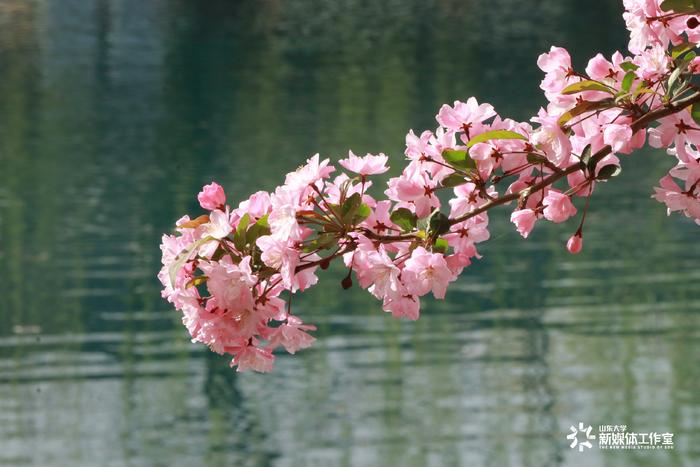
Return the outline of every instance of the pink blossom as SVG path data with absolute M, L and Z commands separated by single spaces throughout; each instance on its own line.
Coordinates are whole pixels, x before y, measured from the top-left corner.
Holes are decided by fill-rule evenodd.
M 515 223 L 517 231 L 525 238 L 527 238 L 532 230 L 537 219 L 536 212 L 532 209 L 522 209 L 514 211 L 511 215 L 511 222 Z
M 700 130 L 693 120 L 687 109 L 680 112 L 666 117 L 659 120 L 660 126 L 648 129 L 649 139 L 649 143 L 652 147 L 665 148 L 674 145 L 674 154 L 683 162 L 687 162 L 694 158 L 689 152 L 687 145 L 691 144 L 696 147 L 700 147 Z
M 545 76 L 540 85 L 541 89 L 545 90 L 545 95 L 549 101 L 560 106 L 565 106 L 574 102 L 575 96 L 563 96 L 560 91 L 568 85 L 580 79 L 569 74 L 572 69 L 570 56 L 567 50 L 563 48 L 552 46 L 549 52 L 542 54 L 538 57 L 537 64 L 540 69 L 545 72 Z
M 399 275 L 401 271 L 383 249 L 367 254 L 366 260 L 366 267 L 372 283 L 370 291 L 375 297 L 382 298 L 393 292 L 397 292 L 400 287 Z
M 620 73 L 613 64 L 608 61 L 602 54 L 598 53 L 596 56 L 590 59 L 585 70 L 587 75 L 594 80 L 602 81 L 614 79 Z
M 446 104 L 441 107 L 436 118 L 441 125 L 449 129 L 456 131 L 465 131 L 469 132 L 472 127 L 479 132 L 480 126 L 478 125 L 497 114 L 491 104 L 479 104 L 474 97 L 470 97 L 466 103 L 459 101 L 455 101 L 452 107 Z
M 575 233 L 567 242 L 567 249 L 570 253 L 574 254 L 578 254 L 582 250 L 583 242 L 582 237 L 579 233 Z
M 351 151 L 349 151 L 348 158 L 339 160 L 340 165 L 350 171 L 364 176 L 384 173 L 390 168 L 386 166 L 388 157 L 382 153 L 375 155 L 368 154 L 363 157 L 358 157 Z
M 567 164 L 569 160 L 571 152 L 571 142 L 568 136 L 562 130 L 558 122 L 559 117 L 558 114 L 551 114 L 541 108 L 537 117 L 533 117 L 532 121 L 540 123 L 541 126 L 534 131 L 531 137 L 531 142 L 538 147 L 542 149 L 550 160 L 557 166 L 563 166 Z
M 667 175 L 660 180 L 660 187 L 654 188 L 655 193 L 653 196 L 656 200 L 665 204 L 668 209 L 668 214 L 675 211 L 680 211 L 686 216 L 692 219 L 700 226 L 700 187 L 696 186 L 694 192 L 682 191 L 670 175 Z
M 420 218 L 427 216 L 434 208 L 438 208 L 441 204 L 438 198 L 434 193 L 436 184 L 422 168 L 419 163 L 412 161 L 405 169 L 400 177 L 390 179 L 388 183 L 388 189 L 384 192 L 389 198 L 398 201 L 414 203 L 416 215 Z
M 237 365 L 237 372 L 252 370 L 260 372 L 268 372 L 272 371 L 275 358 L 269 349 L 263 349 L 250 345 L 243 347 L 236 353 L 231 363 L 231 366 Z
M 570 217 L 576 214 L 577 210 L 571 202 L 570 197 L 556 190 L 550 189 L 543 200 L 544 208 L 543 213 L 545 218 L 555 223 L 560 223 L 565 221 Z
M 308 186 L 312 184 L 316 184 L 318 181 L 328 177 L 335 169 L 334 167 L 329 165 L 329 159 L 320 160 L 319 154 L 316 154 L 308 159 L 306 164 L 300 167 L 295 171 L 287 174 L 285 180 L 285 185 L 293 192 L 298 192 L 303 194 Z
M 256 284 L 256 279 L 253 275 L 250 267 L 251 257 L 246 257 L 238 264 L 234 264 L 229 256 L 224 256 L 219 262 L 202 262 L 199 266 L 208 277 L 207 284 L 207 288 L 212 296 L 216 296 L 219 307 L 227 310 L 240 311 L 254 308 L 253 307 L 252 287 Z
M 298 350 L 310 347 L 316 339 L 304 331 L 316 330 L 316 327 L 311 325 L 304 325 L 300 319 L 294 316 L 289 315 L 286 320 L 287 322 L 276 328 L 271 334 L 269 341 L 269 347 L 273 349 L 279 346 L 284 347 L 287 352 L 294 355 Z
M 222 187 L 214 181 L 210 184 L 204 186 L 202 190 L 198 195 L 198 200 L 202 208 L 208 210 L 222 209 L 226 201 L 225 193 Z
M 668 72 L 671 62 L 666 51 L 666 47 L 657 46 L 645 50 L 635 57 L 634 62 L 639 68 L 635 71 L 636 75 L 645 80 L 650 81 L 656 80 Z
M 207 234 L 216 239 L 221 239 L 227 236 L 232 231 L 232 227 L 230 223 L 230 218 L 227 207 L 227 212 L 220 211 L 219 209 L 212 211 L 209 217 L 210 219 L 207 229 Z
M 432 291 L 434 296 L 439 299 L 444 298 L 447 286 L 450 281 L 454 280 L 454 277 L 448 266 L 442 254 L 431 253 L 422 247 L 418 247 L 412 253 L 410 258 L 406 261 L 403 274 L 407 290 L 412 294 L 420 296 Z
M 633 135 L 633 131 L 630 125 L 626 124 L 616 124 L 612 123 L 605 126 L 603 130 L 603 139 L 604 143 L 612 147 L 613 152 L 621 152 L 627 145 L 628 147 Z
M 295 192 L 286 186 L 282 186 L 277 188 L 275 192 L 271 197 L 271 204 L 272 208 L 268 218 L 268 222 L 273 236 L 280 239 L 297 241 L 301 239 L 302 235 L 302 230 L 297 219 L 297 212 L 300 208 Z
M 390 219 L 392 203 L 388 200 L 383 200 L 378 202 L 368 218 L 363 223 L 364 226 L 379 234 L 385 234 L 391 229 L 397 229 L 397 228 Z
M 258 191 L 252 195 L 246 200 L 240 203 L 238 209 L 242 216 L 243 214 L 248 213 L 252 218 L 258 219 L 269 213 L 271 208 L 271 204 L 270 193 L 263 191 Z
M 293 285 L 295 270 L 299 262 L 299 250 L 288 242 L 272 236 L 261 236 L 256 240 L 256 244 L 260 249 L 262 253 L 261 258 L 264 263 L 271 268 L 279 270 L 285 287 L 292 289 Z
M 391 313 L 395 318 L 405 318 L 410 320 L 414 320 L 418 319 L 420 312 L 420 302 L 419 298 L 408 293 L 402 290 L 396 293 L 391 294 L 384 299 L 383 306 L 384 310 Z

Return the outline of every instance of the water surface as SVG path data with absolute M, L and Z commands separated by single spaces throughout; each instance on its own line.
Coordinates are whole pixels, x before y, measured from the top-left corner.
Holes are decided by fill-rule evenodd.
M 195 196 L 201 186 L 216 178 L 234 200 L 260 189 L 271 189 L 312 153 L 338 158 L 348 150 L 388 153 L 398 171 L 406 130 L 432 128 L 438 105 L 473 95 L 495 104 L 500 113 L 525 120 L 543 104 L 535 58 L 553 43 L 569 47 L 579 68 L 598 50 L 609 53 L 626 45 L 619 1 L 590 2 L 582 12 L 578 1 L 456 0 L 260 0 L 256 1 L 0 0 L 0 357 L 0 466 L 452 466 L 687 466 L 700 464 L 700 312 L 698 228 L 677 216 L 667 218 L 662 206 L 649 198 L 651 187 L 672 164 L 672 159 L 652 150 L 624 160 L 624 175 L 596 193 L 586 229 L 584 253 L 571 257 L 562 247 L 576 225 L 538 225 L 530 239 L 522 241 L 507 220 L 507 210 L 492 214 L 492 239 L 480 249 L 485 258 L 467 270 L 443 301 L 427 301 L 418 323 L 399 322 L 382 313 L 379 304 L 362 290 L 342 291 L 333 272 L 295 304 L 298 313 L 319 327 L 317 346 L 292 357 L 280 356 L 273 375 L 235 374 L 225 359 L 189 342 L 177 315 L 158 295 L 159 239 L 182 213 L 198 213 Z M 656 452 L 574 452 L 565 439 L 570 424 L 580 421 L 592 424 L 625 424 L 636 431 L 675 432 L 675 450 Z

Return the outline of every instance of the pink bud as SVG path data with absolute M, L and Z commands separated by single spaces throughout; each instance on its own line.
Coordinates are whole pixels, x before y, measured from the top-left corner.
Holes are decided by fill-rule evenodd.
M 215 210 L 223 207 L 226 201 L 226 197 L 223 188 L 215 182 L 204 186 L 202 190 L 198 195 L 198 200 L 202 208 L 209 210 Z
M 583 243 L 582 237 L 579 233 L 575 233 L 568 241 L 567 244 L 567 248 L 570 253 L 575 254 L 579 253 L 582 249 Z

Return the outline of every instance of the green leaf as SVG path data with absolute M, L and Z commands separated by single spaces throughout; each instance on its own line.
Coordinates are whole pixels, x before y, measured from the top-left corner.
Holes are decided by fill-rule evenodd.
M 650 88 L 643 86 L 640 82 L 640 86 L 632 93 L 632 97 L 635 98 L 639 95 L 642 94 L 647 94 L 651 93 L 652 94 L 656 92 Z
M 352 224 L 354 225 L 358 224 L 368 218 L 371 214 L 371 210 L 369 206 L 364 203 L 361 203 L 352 219 Z
M 233 243 L 237 250 L 241 251 L 245 248 L 246 244 L 246 230 L 249 224 L 250 220 L 250 216 L 246 213 L 240 220 L 235 231 L 233 235 Z
M 674 69 L 669 78 L 667 86 L 667 95 L 672 96 L 673 96 L 673 92 L 676 84 L 678 81 L 683 69 L 682 67 L 676 67 L 678 68 Z
M 440 253 L 444 254 L 448 251 L 449 245 L 447 241 L 443 238 L 437 238 L 433 246 L 432 251 L 436 253 Z
M 355 225 L 361 222 L 370 216 L 372 210 L 366 204 L 362 203 L 362 198 L 360 193 L 355 193 L 348 197 L 340 208 L 341 218 L 344 224 Z
M 699 125 L 700 125 L 700 104 L 696 103 L 692 105 L 691 110 L 691 115 L 694 121 Z
M 599 82 L 591 80 L 585 80 L 580 82 L 574 83 L 568 86 L 561 91 L 561 94 L 567 95 L 570 94 L 574 94 L 585 91 L 599 91 L 606 92 L 612 94 L 613 92 L 609 87 Z
M 250 245 L 254 245 L 257 239 L 263 236 L 268 235 L 271 233 L 268 222 L 268 215 L 266 215 L 261 218 L 247 230 L 246 235 L 246 244 Z
M 461 185 L 467 183 L 467 179 L 463 176 L 455 173 L 444 178 L 441 182 L 441 186 L 446 187 L 453 187 Z
M 418 220 L 416 215 L 407 208 L 399 208 L 390 214 L 390 220 L 404 231 L 407 232 L 412 230 L 416 228 Z
M 320 235 L 309 242 L 309 243 L 304 246 L 303 250 L 308 253 L 313 252 L 320 250 L 326 250 L 331 248 L 336 245 L 336 236 L 331 233 L 321 233 Z
M 630 90 L 634 80 L 636 78 L 636 74 L 635 73 L 630 71 L 631 72 L 626 73 L 622 81 L 621 85 L 621 89 L 624 93 L 628 93 Z
M 527 159 L 528 163 L 537 165 L 546 163 L 549 160 L 544 156 L 539 154 L 533 153 L 528 153 L 527 155 Z
M 693 13 L 697 11 L 697 6 L 694 0 L 664 0 L 660 5 L 661 10 L 667 12 L 672 10 L 677 13 Z
M 449 218 L 444 214 L 437 210 L 431 214 L 431 215 L 428 221 L 428 232 L 429 236 L 434 237 L 444 234 L 448 232 L 451 226 Z
M 467 147 L 470 148 L 479 143 L 491 140 L 513 139 L 526 140 L 528 139 L 521 134 L 512 131 L 506 130 L 494 130 L 485 132 L 475 136 L 467 143 Z
M 177 256 L 175 261 L 171 264 L 168 271 L 169 275 L 170 282 L 172 287 L 175 287 L 175 283 L 177 275 L 179 271 L 189 259 L 192 253 L 200 246 L 209 241 L 214 240 L 212 236 L 208 236 L 193 243 L 186 248 L 181 251 Z
M 342 220 L 344 224 L 352 224 L 352 220 L 356 213 L 362 201 L 361 195 L 358 193 L 353 193 L 350 197 L 346 198 L 344 202 L 340 207 L 341 220 Z
M 588 144 L 584 149 L 581 154 L 580 158 L 580 162 L 583 164 L 589 164 L 591 157 L 591 144 Z
M 465 150 L 456 150 L 448 149 L 443 151 L 442 156 L 445 161 L 450 165 L 456 168 L 463 170 L 471 170 L 476 168 L 476 164 L 474 160 L 470 158 Z
M 204 283 L 208 280 L 208 276 L 199 276 L 192 279 L 186 284 L 186 288 L 195 287 L 196 287 Z
M 631 62 L 626 61 L 619 64 L 620 68 L 626 72 L 634 71 L 638 69 L 640 67 L 639 66 Z
M 561 115 L 558 122 L 560 126 L 564 126 L 568 121 L 575 117 L 591 111 L 606 109 L 614 106 L 615 104 L 613 99 L 605 99 L 600 101 L 585 101 L 581 102 L 571 109 Z
M 684 43 L 672 47 L 671 51 L 671 55 L 673 59 L 676 59 L 680 57 L 685 53 L 695 48 L 695 44 L 688 43 Z
M 610 165 L 606 165 L 601 168 L 598 173 L 596 177 L 597 180 L 607 180 L 620 174 L 621 168 L 616 165 L 612 164 Z

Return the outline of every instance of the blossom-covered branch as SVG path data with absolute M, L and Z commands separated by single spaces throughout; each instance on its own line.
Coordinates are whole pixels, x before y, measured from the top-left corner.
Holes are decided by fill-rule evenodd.
M 317 273 L 338 259 L 349 270 L 341 285 L 349 289 L 355 282 L 382 302 L 382 308 L 396 317 L 418 319 L 421 296 L 431 293 L 437 298 L 444 298 L 448 286 L 478 255 L 477 244 L 489 239 L 488 211 L 497 206 L 516 202 L 510 218 L 518 232 L 526 238 L 540 220 L 561 223 L 577 215 L 583 204 L 579 225 L 565 246 L 572 254 L 581 251 L 587 204 L 598 183 L 610 180 L 621 171 L 619 155 L 628 155 L 648 142 L 652 147 L 665 148 L 678 162 L 662 180 L 653 197 L 666 205 L 669 212 L 679 211 L 700 223 L 700 89 L 692 81 L 700 71 L 695 49 L 700 40 L 697 0 L 625 0 L 624 19 L 631 34 L 628 57 L 616 51 L 609 60 L 599 53 L 589 61 L 584 73 L 575 72 L 566 49 L 555 47 L 538 58 L 538 66 L 546 73 L 541 85 L 549 104 L 525 123 L 498 116 L 494 108 L 473 98 L 439 108 L 437 130 L 406 135 L 406 165 L 400 176 L 390 179 L 381 200 L 368 194 L 373 176 L 387 172 L 388 157 L 383 154 L 359 157 L 352 153 L 338 162 L 346 171 L 332 177 L 336 168 L 315 154 L 271 193 L 259 191 L 234 207 L 227 203 L 223 188 L 215 183 L 205 186 L 197 198 L 207 213 L 193 219 L 186 215 L 176 223 L 176 235 L 163 236 L 163 268 L 159 274 L 165 298 L 183 313 L 183 321 L 194 341 L 207 344 L 214 352 L 230 354 L 238 370 L 271 371 L 278 346 L 291 353 L 313 344 L 312 327 L 291 311 L 291 295 L 317 284 Z

